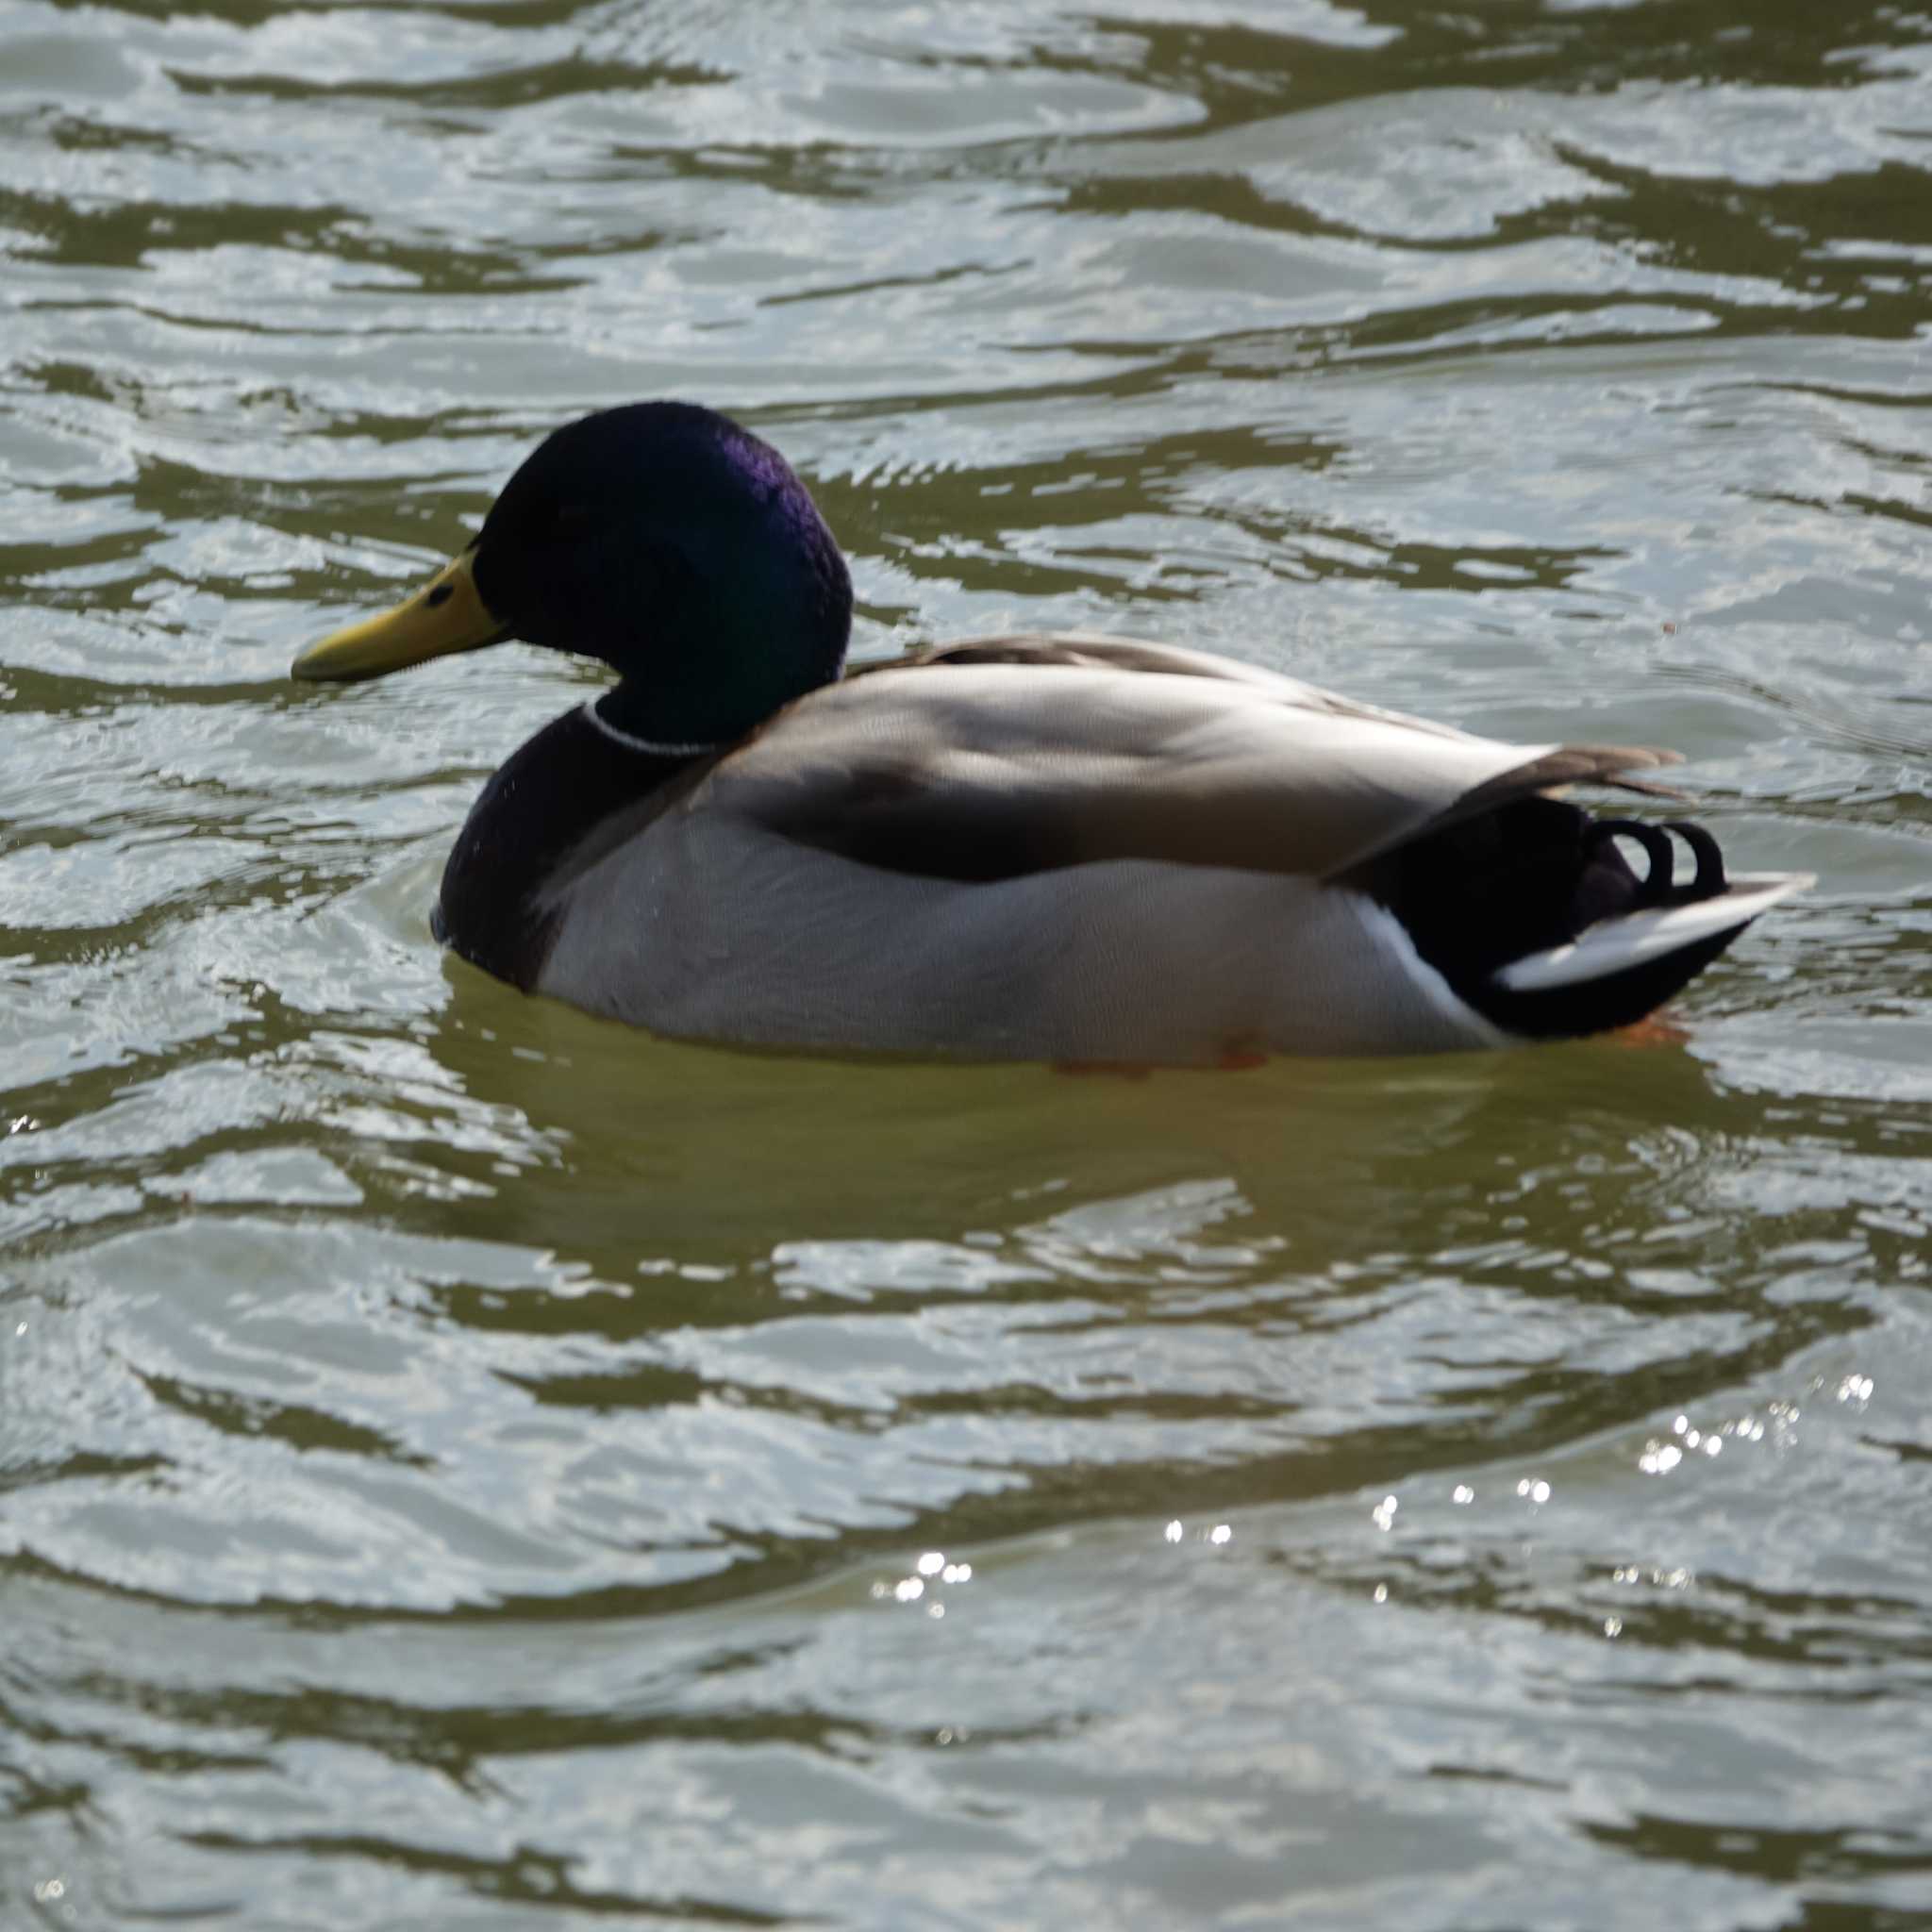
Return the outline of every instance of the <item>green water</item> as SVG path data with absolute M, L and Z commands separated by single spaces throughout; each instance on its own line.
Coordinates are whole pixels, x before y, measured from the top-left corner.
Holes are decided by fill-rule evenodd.
M 1053 4 L 160 5 L 0 2 L 0 1926 L 460 1929 L 814 1923 L 855 1927 L 1911 1927 L 1932 1923 L 1932 18 L 1905 7 L 1121 0 L 1098 15 Z M 854 559 L 860 658 L 989 625 L 1095 626 L 1207 647 L 1502 735 L 1671 744 L 1737 868 L 1818 872 L 1680 1003 L 1681 1042 L 1128 1080 L 783 1062 L 664 1045 L 513 994 L 439 956 L 425 922 L 443 852 L 486 772 L 592 683 L 584 667 L 516 647 L 346 691 L 291 685 L 291 652 L 458 546 L 524 450 L 573 412 L 659 393 L 726 407 L 794 458 Z

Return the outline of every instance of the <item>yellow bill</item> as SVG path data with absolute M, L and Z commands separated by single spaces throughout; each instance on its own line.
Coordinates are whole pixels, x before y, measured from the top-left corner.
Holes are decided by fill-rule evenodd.
M 290 668 L 292 676 L 311 680 L 353 681 L 375 677 L 446 655 L 481 648 L 503 641 L 509 632 L 484 604 L 474 581 L 471 552 L 467 551 L 448 562 L 423 589 L 394 608 L 335 632 L 299 653 Z

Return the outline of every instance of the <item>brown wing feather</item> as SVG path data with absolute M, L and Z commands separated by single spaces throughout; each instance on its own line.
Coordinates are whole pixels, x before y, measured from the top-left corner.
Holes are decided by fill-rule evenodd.
M 1512 746 L 1365 707 L 1293 681 L 1158 646 L 1070 636 L 984 640 L 887 666 L 802 700 L 724 763 L 696 797 L 795 842 L 884 870 L 962 882 L 986 882 L 1112 859 L 1137 858 L 1324 878 L 1456 819 L 1544 787 L 1668 762 L 1671 755 L 1634 748 Z

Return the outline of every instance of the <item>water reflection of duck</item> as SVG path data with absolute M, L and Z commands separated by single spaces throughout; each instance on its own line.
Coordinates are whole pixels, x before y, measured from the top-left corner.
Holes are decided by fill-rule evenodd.
M 315 643 L 292 666 L 306 679 L 355 679 L 511 638 L 600 658 L 620 674 L 615 687 L 541 730 L 491 778 L 471 813 L 443 874 L 437 930 L 458 953 L 501 979 L 666 1035 L 771 1046 L 988 1058 L 1198 1063 L 1290 1053 L 1411 1052 L 1596 1031 L 1631 1022 L 1671 996 L 1802 875 L 1727 877 L 1713 840 L 1681 825 L 1694 875 L 1674 884 L 1672 837 L 1659 826 L 1594 818 L 1549 791 L 1577 779 L 1656 791 L 1628 773 L 1670 762 L 1672 754 L 1622 747 L 1507 744 L 1378 709 L 1240 663 L 1164 645 L 1081 635 L 976 639 L 841 678 L 853 599 L 843 558 L 805 488 L 776 451 L 711 410 L 656 402 L 593 414 L 555 432 L 515 473 L 470 546 L 404 605 Z M 1646 848 L 1642 877 L 1619 850 L 1619 834 Z

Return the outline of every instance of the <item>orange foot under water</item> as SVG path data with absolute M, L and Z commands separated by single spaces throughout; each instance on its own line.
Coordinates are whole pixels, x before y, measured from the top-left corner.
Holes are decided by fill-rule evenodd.
M 1610 1043 L 1628 1048 L 1679 1047 L 1687 1043 L 1690 1036 L 1688 1028 L 1659 1013 L 1654 1013 L 1631 1024 L 1613 1031 L 1607 1036 Z
M 1627 1049 L 1678 1048 L 1689 1042 L 1690 1029 L 1660 1013 L 1654 1013 L 1638 1022 L 1602 1036 L 1608 1043 Z M 1147 1063 L 1099 1061 L 1053 1062 L 1052 1071 L 1062 1075 L 1105 1076 L 1139 1081 L 1147 1079 L 1156 1069 Z M 1211 1065 L 1174 1069 L 1178 1071 L 1242 1072 L 1256 1070 L 1267 1064 L 1271 1056 L 1257 1049 L 1229 1047 Z
M 1096 1061 L 1053 1062 L 1054 1073 L 1070 1075 L 1105 1075 L 1144 1081 L 1156 1069 L 1144 1063 Z M 1224 1052 L 1218 1060 L 1206 1067 L 1184 1067 L 1174 1070 L 1187 1072 L 1212 1071 L 1237 1072 L 1253 1070 L 1267 1064 L 1269 1057 L 1266 1053 L 1252 1049 L 1229 1048 Z

